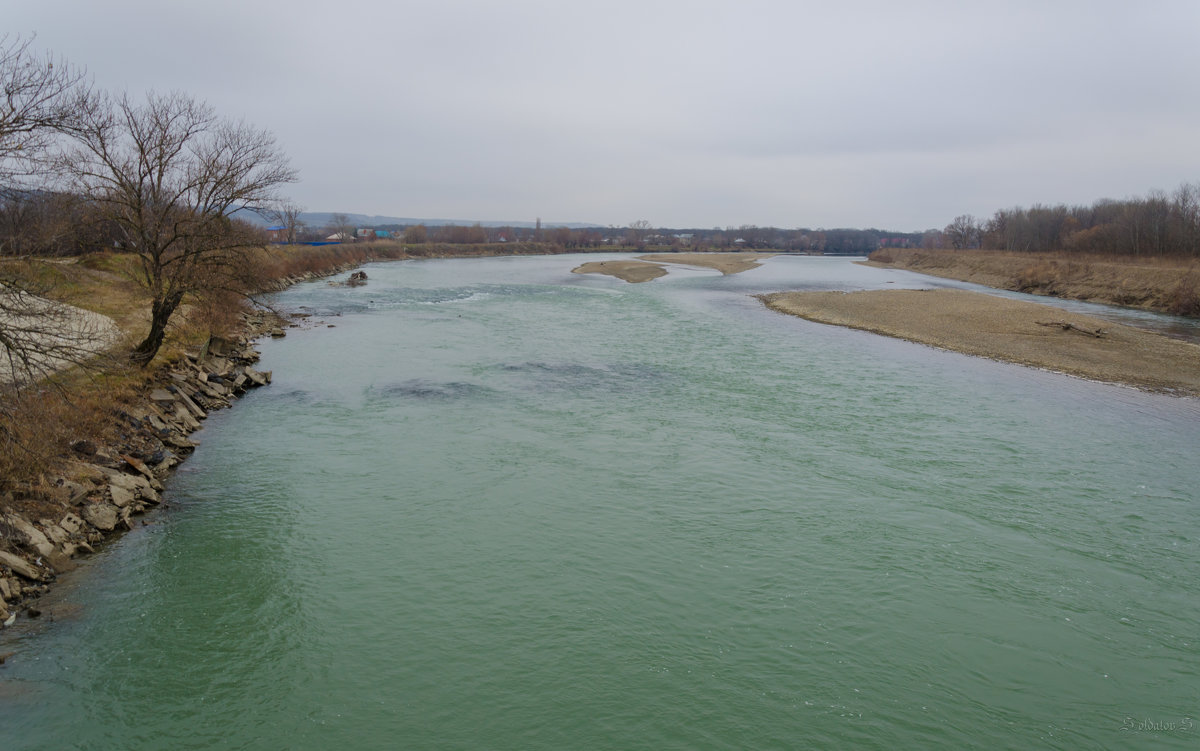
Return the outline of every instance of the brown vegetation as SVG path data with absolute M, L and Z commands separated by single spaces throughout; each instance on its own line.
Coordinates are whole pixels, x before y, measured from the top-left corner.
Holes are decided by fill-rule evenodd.
M 952 247 L 956 249 L 988 248 L 1027 253 L 1047 253 L 1064 252 L 1143 257 L 1178 256 L 1200 258 L 1200 184 L 1183 184 L 1169 195 L 1161 191 L 1151 191 L 1145 198 L 1132 198 L 1119 201 L 1104 199 L 1087 206 L 1039 205 L 998 210 L 990 219 L 983 221 L 969 215 L 958 216 L 942 230 L 928 233 L 929 247 Z
M 1064 253 L 1026 253 L 980 250 L 929 250 L 893 248 L 871 254 L 868 261 L 871 265 L 892 267 L 1004 289 L 1139 308 L 1180 315 L 1200 316 L 1200 260 L 1184 257 L 1129 257 Z

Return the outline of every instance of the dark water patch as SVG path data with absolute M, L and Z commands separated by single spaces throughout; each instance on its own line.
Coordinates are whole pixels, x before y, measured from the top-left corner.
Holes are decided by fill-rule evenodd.
M 654 384 L 660 384 L 668 380 L 667 373 L 646 363 L 617 363 L 605 365 L 592 365 L 564 362 L 530 361 L 518 363 L 509 363 L 498 366 L 499 372 L 519 377 L 527 388 L 538 390 L 604 391 L 609 392 L 621 390 L 644 389 Z
M 259 399 L 273 404 L 286 405 L 313 405 L 320 401 L 315 393 L 302 389 L 291 389 L 265 390 L 260 394 L 255 394 Z
M 413 379 L 402 382 L 371 387 L 369 396 L 382 399 L 405 399 L 445 401 L 481 398 L 493 396 L 497 393 L 493 389 L 480 385 L 467 382 L 441 382 L 423 379 Z
M 373 302 L 376 307 L 383 305 L 396 304 L 404 305 L 413 304 L 440 304 L 464 301 L 476 296 L 481 292 L 473 286 L 469 287 L 423 289 L 411 288 L 400 288 L 385 290 L 383 294 L 374 296 Z

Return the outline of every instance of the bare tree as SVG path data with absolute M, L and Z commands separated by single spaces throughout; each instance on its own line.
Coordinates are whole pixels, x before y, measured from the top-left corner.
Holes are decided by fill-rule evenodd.
M 353 240 L 354 236 L 354 227 L 347 214 L 342 213 L 333 213 L 331 216 L 329 226 L 332 235 L 340 242 L 349 242 Z
M 5 35 L 0 37 L 0 190 L 13 188 L 16 179 L 41 174 L 50 142 L 70 117 L 80 98 L 87 95 L 84 73 L 60 61 L 56 64 L 50 55 L 38 56 L 31 49 L 31 39 Z
M 61 61 L 56 65 L 51 55 L 37 56 L 31 49 L 32 40 L 0 35 L 0 209 L 5 227 L 0 242 L 0 254 L 17 254 L 52 240 L 47 206 L 61 199 L 33 191 L 26 178 L 39 176 L 45 171 L 49 145 L 69 118 L 80 97 L 85 96 L 84 74 Z M 6 282 L 10 290 L 18 281 L 9 277 Z
M 979 248 L 982 230 L 978 221 L 972 215 L 959 215 L 943 231 L 944 235 L 955 249 Z
M 62 233 L 61 217 L 70 211 L 65 196 L 37 190 L 31 179 L 42 177 L 49 168 L 50 145 L 70 120 L 80 102 L 89 94 L 82 72 L 48 55 L 38 57 L 31 49 L 31 40 L 0 35 L 0 214 L 5 225 L 0 247 L 6 254 L 22 253 L 59 244 Z M 50 290 L 31 285 L 27 279 L 6 269 L 0 275 L 0 386 L 14 389 L 37 380 L 68 364 L 84 362 L 109 344 L 115 333 L 110 321 L 44 297 Z
M 638 248 L 644 247 L 647 236 L 654 227 L 648 220 L 642 219 L 630 222 L 628 236 L 628 244 Z
M 77 250 L 82 239 L 78 232 L 84 207 L 71 195 L 42 190 L 27 190 L 15 188 L 8 191 L 0 191 L 0 256 L 65 255 Z
M 151 295 L 150 331 L 131 353 L 131 361 L 146 366 L 161 348 L 169 322 L 184 298 L 227 283 L 248 249 L 261 245 L 261 236 L 233 218 L 239 210 L 265 211 L 275 204 L 279 186 L 296 180 L 296 174 L 269 132 L 218 118 L 211 107 L 182 93 L 149 94 L 144 103 L 135 102 L 126 94 L 114 99 L 106 95 L 90 95 L 69 123 L 74 143 L 62 153 L 60 164 L 73 190 L 86 197 L 96 208 L 96 213 L 116 229 L 119 244 L 140 258 L 139 280 Z
M 403 237 L 403 242 L 407 244 L 422 244 L 427 242 L 428 235 L 426 226 L 423 223 L 406 227 Z
M 304 230 L 305 224 L 300 217 L 304 210 L 302 206 L 290 201 L 285 201 L 276 208 L 266 213 L 270 220 L 283 227 L 287 244 L 295 244 L 300 233 Z

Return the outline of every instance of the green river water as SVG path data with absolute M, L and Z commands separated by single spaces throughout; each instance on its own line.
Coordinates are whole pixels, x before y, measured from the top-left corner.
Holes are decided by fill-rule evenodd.
M 302 284 L 280 295 L 280 305 L 313 314 L 308 328 L 260 345 L 274 382 L 207 420 L 198 451 L 168 483 L 168 505 L 57 586 L 57 617 L 0 631 L 0 652 L 16 652 L 0 670 L 0 749 L 1091 749 L 1200 748 L 1200 400 L 1149 394 L 965 356 L 771 313 L 749 295 L 762 291 L 965 285 L 854 265 L 849 259 L 780 257 L 738 276 L 685 268 L 646 285 L 568 273 L 588 256 L 413 261 L 368 266 L 367 287 Z

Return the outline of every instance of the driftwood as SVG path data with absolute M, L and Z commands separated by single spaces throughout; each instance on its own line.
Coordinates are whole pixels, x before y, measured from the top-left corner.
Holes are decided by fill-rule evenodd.
M 1044 326 L 1054 326 L 1059 327 L 1065 331 L 1076 331 L 1093 337 L 1100 338 L 1105 335 L 1105 331 L 1102 329 L 1089 330 L 1075 325 L 1069 322 L 1063 321 L 1037 321 L 1036 324 Z

